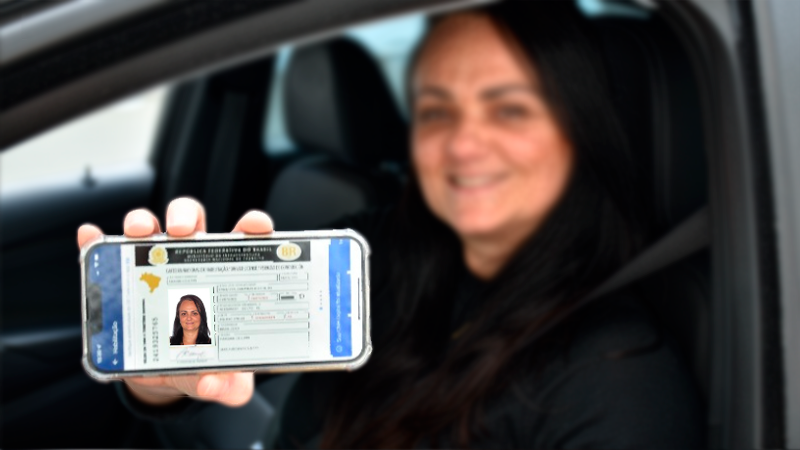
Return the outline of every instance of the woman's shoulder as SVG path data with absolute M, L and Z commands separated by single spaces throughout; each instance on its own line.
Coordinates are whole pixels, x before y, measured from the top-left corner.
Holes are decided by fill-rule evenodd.
M 525 377 L 518 391 L 528 400 L 522 404 L 536 405 L 536 409 L 554 412 L 538 416 L 539 428 L 544 432 L 538 436 L 529 436 L 537 446 L 575 447 L 693 447 L 703 445 L 703 407 L 696 384 L 684 359 L 641 299 L 630 295 L 618 295 L 598 302 L 576 314 L 560 331 L 558 351 L 554 352 L 543 370 Z M 555 440 L 537 441 L 542 436 L 549 436 Z
M 629 293 L 622 294 L 602 299 L 578 312 L 567 323 L 565 332 L 568 336 L 567 357 L 572 361 L 578 361 L 588 358 L 621 356 L 629 352 L 666 344 L 669 338 L 660 327 L 656 318 L 642 300 Z
M 655 366 L 671 365 L 682 371 L 687 368 L 684 359 L 674 344 L 672 338 L 659 324 L 658 320 L 642 300 L 628 293 L 606 297 L 584 307 L 565 319 L 538 341 L 529 347 L 520 364 L 522 379 L 535 379 L 537 387 L 551 380 L 566 377 L 577 379 L 598 380 L 591 372 L 600 368 L 617 376 L 625 372 L 633 373 L 651 369 Z

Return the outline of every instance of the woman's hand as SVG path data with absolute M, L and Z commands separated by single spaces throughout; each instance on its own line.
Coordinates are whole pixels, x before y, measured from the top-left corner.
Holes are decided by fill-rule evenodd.
M 218 402 L 230 406 L 239 406 L 248 402 L 253 393 L 254 378 L 252 372 L 228 373 L 177 376 L 131 377 L 124 380 L 134 396 L 144 402 L 155 405 L 171 403 L 186 395 L 205 400 Z M 170 203 L 167 210 L 166 231 L 172 237 L 186 237 L 198 232 L 206 232 L 206 220 L 204 208 L 199 202 L 189 198 L 178 198 Z M 149 210 L 139 209 L 128 213 L 124 221 L 124 234 L 129 237 L 140 238 L 162 232 L 158 220 Z M 258 211 L 250 211 L 239 220 L 233 231 L 251 234 L 267 234 L 273 231 L 272 221 L 265 213 Z M 84 224 L 78 229 L 77 238 L 80 247 L 102 235 L 102 231 L 94 225 Z

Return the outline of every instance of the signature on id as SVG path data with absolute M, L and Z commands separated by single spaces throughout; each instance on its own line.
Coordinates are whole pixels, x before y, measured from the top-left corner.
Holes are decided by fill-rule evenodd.
M 189 349 L 184 349 L 179 352 L 176 357 L 176 360 L 191 360 L 206 359 L 206 354 L 205 356 L 206 351 L 203 349 L 199 349 L 187 348 Z

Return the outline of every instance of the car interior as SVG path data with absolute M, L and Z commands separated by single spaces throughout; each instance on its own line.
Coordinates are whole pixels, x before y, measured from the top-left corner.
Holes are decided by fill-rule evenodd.
M 321 228 L 344 216 L 395 202 L 408 178 L 408 123 L 402 99 L 394 93 L 376 55 L 361 42 L 343 32 L 293 46 L 285 68 L 278 70 L 278 51 L 248 62 L 179 81 L 171 85 L 147 170 L 109 177 L 99 172 L 75 185 L 16 192 L 2 196 L 2 369 L 2 447 L 166 447 L 269 448 L 286 394 L 298 375 L 257 375 L 257 398 L 243 409 L 209 406 L 193 423 L 155 424 L 135 417 L 121 405 L 113 385 L 98 384 L 87 377 L 80 366 L 80 289 L 74 232 L 79 223 L 94 222 L 110 234 L 120 234 L 124 213 L 136 207 L 148 207 L 161 217 L 170 199 L 189 195 L 205 203 L 209 232 L 227 232 L 244 212 L 252 208 L 269 211 L 278 230 L 300 230 Z M 635 156 L 642 189 L 649 200 L 646 208 L 653 242 L 708 203 L 708 168 L 701 88 L 693 61 L 675 28 L 658 13 L 630 4 L 619 10 L 589 15 L 601 38 L 615 102 Z M 638 283 L 644 298 L 682 352 L 706 401 L 709 446 L 716 446 L 721 419 L 711 400 L 723 374 L 714 343 L 711 254 L 705 249 Z M 292 148 L 275 150 L 264 137 L 275 95 L 280 96 L 282 120 Z M 85 192 L 86 182 L 97 188 L 90 195 Z

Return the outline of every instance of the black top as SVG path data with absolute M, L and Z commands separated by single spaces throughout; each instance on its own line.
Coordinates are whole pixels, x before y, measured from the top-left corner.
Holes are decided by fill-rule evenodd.
M 659 329 L 646 307 L 630 296 L 620 294 L 598 302 L 579 313 L 557 331 L 570 337 L 559 349 L 536 359 L 543 364 L 536 373 L 520 373 L 504 392 L 486 406 L 483 423 L 487 432 L 473 447 L 516 448 L 695 448 L 704 446 L 704 413 L 698 390 L 686 365 L 664 331 Z M 288 397 L 276 446 L 283 448 L 314 447 L 318 445 L 328 402 L 347 372 L 303 373 Z M 391 309 L 382 300 L 380 289 L 385 284 L 387 247 L 391 244 L 382 226 L 387 215 L 383 213 L 360 216 L 346 223 L 367 237 L 372 249 L 372 277 L 373 294 L 371 301 L 373 337 L 377 337 L 391 325 Z M 458 328 L 480 300 L 484 284 L 464 270 L 458 286 L 454 286 L 456 300 L 451 327 Z
M 484 419 L 487 435 L 470 446 L 499 448 L 695 448 L 704 446 L 704 413 L 698 390 L 686 365 L 666 334 L 658 327 L 645 306 L 629 295 L 619 294 L 588 307 L 555 331 L 568 339 L 559 350 L 536 359 L 543 362 L 544 369 L 528 374 L 523 373 L 499 396 L 486 407 Z M 287 400 L 277 444 L 280 448 L 314 447 L 318 444 L 329 399 L 347 373 L 311 373 L 302 375 Z M 372 327 L 378 353 L 381 333 L 392 325 L 391 307 L 382 301 L 381 287 L 386 285 L 389 239 L 383 226 L 388 212 L 358 216 L 346 224 L 366 236 L 372 248 Z M 479 303 L 486 285 L 463 269 L 458 286 L 454 286 L 456 301 L 450 326 L 454 330 L 460 327 Z

